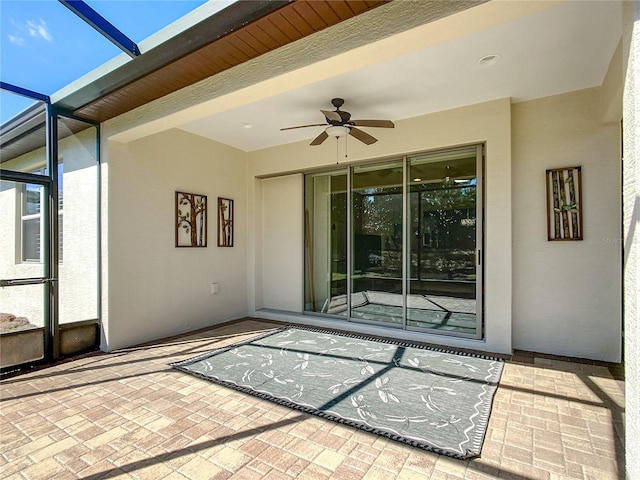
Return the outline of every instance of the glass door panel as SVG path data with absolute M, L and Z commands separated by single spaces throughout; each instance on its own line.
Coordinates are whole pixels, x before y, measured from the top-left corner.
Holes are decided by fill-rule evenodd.
M 479 317 L 478 270 L 476 255 L 479 237 L 478 224 L 478 147 L 467 149 L 409 158 L 409 195 L 408 204 L 410 224 L 408 267 L 407 326 L 473 336 L 479 336 Z
M 307 175 L 305 179 L 305 311 L 321 313 L 346 317 L 348 312 L 347 300 L 347 170 L 341 170 L 334 172 Z
M 354 167 L 352 175 L 351 220 L 352 231 L 351 242 L 351 272 L 352 276 L 351 291 L 351 317 L 355 320 L 403 326 L 403 162 L 396 162 L 382 165 Z

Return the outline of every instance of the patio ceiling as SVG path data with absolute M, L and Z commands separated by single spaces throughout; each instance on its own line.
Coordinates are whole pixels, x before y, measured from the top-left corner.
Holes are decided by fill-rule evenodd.
M 247 151 L 313 139 L 323 127 L 281 131 L 285 127 L 323 122 L 319 109 L 331 109 L 330 98 L 339 97 L 346 99 L 343 109 L 352 113 L 353 118 L 380 118 L 398 121 L 420 115 L 506 97 L 518 102 L 601 85 L 622 34 L 622 3 L 618 1 L 555 1 L 551 2 L 479 0 L 444 2 L 423 0 L 419 2 L 299 0 L 270 2 L 238 2 L 130 62 L 97 76 L 95 80 L 58 93 L 56 103 L 88 119 L 104 121 L 138 108 L 153 109 L 156 119 L 123 132 L 115 133 L 114 140 L 129 141 L 171 128 L 178 128 Z M 146 107 L 151 102 L 190 86 L 199 88 L 198 93 L 165 111 L 163 107 Z M 493 65 L 478 63 L 485 55 L 496 55 L 499 61 Z M 302 58 L 297 65 L 275 66 L 281 58 L 284 64 L 293 56 Z M 394 131 L 374 132 L 382 140 Z M 254 74 L 258 68 L 269 72 Z M 229 87 L 229 80 L 240 80 Z
M 616 1 L 524 2 L 494 2 L 476 6 L 456 15 L 417 27 L 411 31 L 413 42 L 404 41 L 404 47 L 398 47 L 400 34 L 377 41 L 368 63 L 362 60 L 367 54 L 366 49 L 358 49 L 326 62 L 326 69 L 335 66 L 336 74 L 314 82 L 297 82 L 292 75 L 281 77 L 287 88 L 283 93 L 221 109 L 196 118 L 173 126 L 248 151 L 314 138 L 323 127 L 308 128 L 281 132 L 279 128 L 324 122 L 320 109 L 331 109 L 330 98 L 339 97 L 346 99 L 343 109 L 352 113 L 353 118 L 381 118 L 396 121 L 424 114 L 506 97 L 518 102 L 601 85 L 620 39 L 622 20 L 621 3 Z M 499 55 L 496 65 L 478 63 L 479 59 L 487 55 Z M 371 129 L 381 140 L 394 132 Z M 400 55 L 386 55 L 387 51 L 402 48 Z M 371 14 L 376 14 L 392 7 L 389 3 Z M 350 62 L 358 67 L 343 67 Z M 364 22 L 366 15 L 354 20 Z M 254 128 L 241 128 L 250 123 Z

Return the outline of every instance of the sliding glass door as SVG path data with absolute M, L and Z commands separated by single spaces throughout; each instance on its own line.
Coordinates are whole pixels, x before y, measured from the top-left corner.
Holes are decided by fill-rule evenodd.
M 408 157 L 399 160 L 307 175 L 305 179 L 305 312 L 340 317 L 352 321 L 476 338 L 482 338 L 482 209 L 481 146 L 464 148 Z

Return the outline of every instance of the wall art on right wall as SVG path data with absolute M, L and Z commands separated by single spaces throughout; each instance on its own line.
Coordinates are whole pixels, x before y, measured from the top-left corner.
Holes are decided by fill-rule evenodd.
M 218 197 L 218 247 L 233 247 L 234 241 L 234 200 L 225 198 Z
M 581 166 L 561 168 L 546 170 L 547 218 L 548 241 L 560 241 L 583 240 L 582 201 Z

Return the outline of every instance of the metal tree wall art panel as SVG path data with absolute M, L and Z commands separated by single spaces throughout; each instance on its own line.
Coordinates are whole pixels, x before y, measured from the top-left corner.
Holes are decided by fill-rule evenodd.
M 176 247 L 207 247 L 207 196 L 203 195 L 181 192 L 176 192 L 176 231 L 175 235 Z
M 234 201 L 230 199 L 218 197 L 218 246 L 223 247 L 233 247 L 234 237 Z
M 547 229 L 549 241 L 566 240 L 583 240 L 582 213 L 582 200 L 581 167 L 569 167 L 546 170 L 547 212 Z

